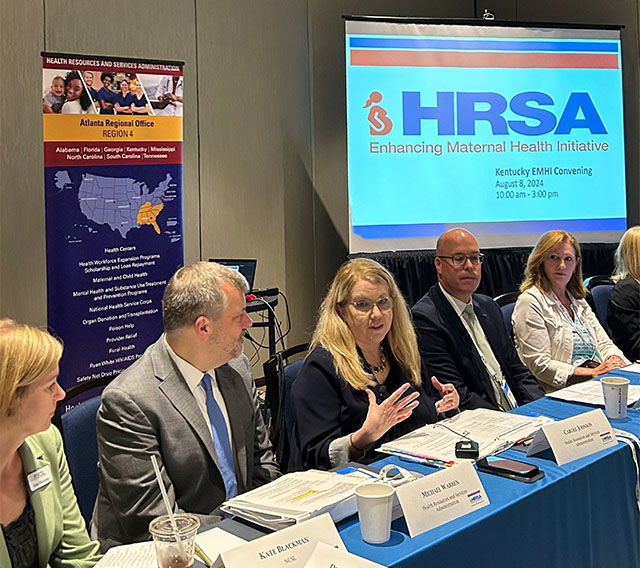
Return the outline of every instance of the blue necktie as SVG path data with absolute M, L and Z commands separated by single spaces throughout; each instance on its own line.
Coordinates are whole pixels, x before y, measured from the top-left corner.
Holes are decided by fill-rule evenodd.
M 234 463 L 227 427 L 221 409 L 214 397 L 211 384 L 212 378 L 208 373 L 205 373 L 201 382 L 205 390 L 207 411 L 211 425 L 213 440 L 218 461 L 218 465 L 224 481 L 227 499 L 230 499 L 238 494 Z

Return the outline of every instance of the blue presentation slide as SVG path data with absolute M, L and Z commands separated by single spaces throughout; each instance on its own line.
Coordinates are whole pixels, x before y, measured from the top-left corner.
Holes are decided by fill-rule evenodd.
M 504 246 L 509 246 L 509 234 L 539 234 L 555 227 L 578 233 L 610 233 L 626 229 L 625 166 L 620 42 L 618 30 L 583 30 L 504 28 L 477 26 L 401 25 L 376 22 L 346 22 L 348 170 L 352 252 L 368 241 L 380 242 L 380 250 L 393 249 L 395 239 L 414 239 L 418 248 L 425 237 L 435 237 L 451 226 L 464 225 L 478 235 L 504 235 Z

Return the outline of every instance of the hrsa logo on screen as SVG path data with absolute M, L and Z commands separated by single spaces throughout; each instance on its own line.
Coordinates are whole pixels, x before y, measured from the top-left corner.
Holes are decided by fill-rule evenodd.
M 607 130 L 593 101 L 588 92 L 571 92 L 564 106 L 559 107 L 549 94 L 538 91 L 527 91 L 516 94 L 509 100 L 500 93 L 492 92 L 462 92 L 436 91 L 436 105 L 422 104 L 420 91 L 402 91 L 402 122 L 404 135 L 422 135 L 423 121 L 435 121 L 438 135 L 476 135 L 476 123 L 483 122 L 488 124 L 493 135 L 508 135 L 512 132 L 527 136 L 538 136 L 552 133 L 556 135 L 568 135 L 575 129 L 586 129 L 592 134 L 608 134 Z M 369 108 L 368 120 L 370 124 L 370 135 L 385 135 L 392 131 L 393 124 L 386 111 L 380 104 L 384 95 L 374 90 L 370 95 L 364 108 Z M 513 118 L 508 119 L 503 116 L 508 108 Z

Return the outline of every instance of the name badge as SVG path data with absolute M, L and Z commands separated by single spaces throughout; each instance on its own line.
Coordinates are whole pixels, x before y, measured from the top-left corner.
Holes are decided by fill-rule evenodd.
M 489 500 L 478 475 L 471 463 L 466 462 L 424 477 L 395 489 L 404 513 L 409 533 L 412 538 L 429 530 L 481 508 L 489 504 Z
M 617 440 L 609 422 L 601 409 L 596 409 L 591 411 L 550 424 L 543 426 L 538 432 L 528 450 L 526 455 L 534 455 L 551 447 L 558 465 L 562 465 L 597 452 L 606 448 L 617 445 Z
M 50 467 L 51 466 L 47 465 L 42 467 L 27 475 L 27 480 L 30 492 L 33 493 L 38 490 L 52 482 L 52 476 Z
M 346 551 L 344 544 L 332 520 L 330 514 L 326 513 L 309 520 L 254 540 L 230 550 L 221 553 L 221 558 L 226 568 L 246 568 L 247 566 L 265 568 L 296 567 L 303 568 L 320 541 Z

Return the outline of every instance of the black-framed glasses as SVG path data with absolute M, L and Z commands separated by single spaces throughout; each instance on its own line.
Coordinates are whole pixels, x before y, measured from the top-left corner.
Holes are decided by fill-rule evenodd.
M 463 266 L 468 259 L 472 265 L 476 266 L 483 263 L 486 257 L 485 253 L 474 253 L 469 255 L 461 254 L 456 254 L 448 256 L 438 255 L 437 258 L 443 258 L 451 260 L 451 264 L 455 267 L 459 267 Z
M 352 305 L 358 312 L 363 313 L 370 313 L 376 305 L 381 312 L 385 312 L 390 311 L 393 307 L 393 298 L 385 296 L 381 298 L 377 301 L 366 299 L 361 299 L 351 302 L 347 302 L 347 304 Z

